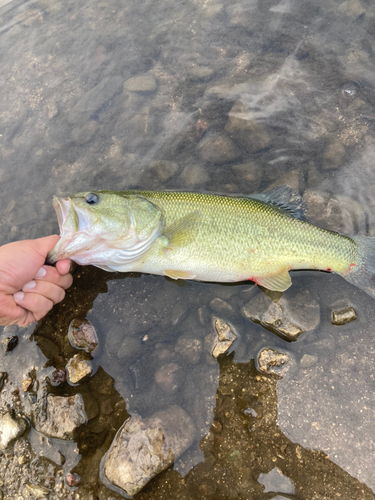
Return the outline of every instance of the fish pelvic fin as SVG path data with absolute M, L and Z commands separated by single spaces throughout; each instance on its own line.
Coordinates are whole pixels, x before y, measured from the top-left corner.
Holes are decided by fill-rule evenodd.
M 365 292 L 372 297 L 375 298 L 375 237 L 359 236 L 351 236 L 351 239 L 354 240 L 357 246 L 358 255 L 358 259 L 350 264 L 348 269 L 339 274 L 350 283 L 353 284 Z
M 196 233 L 198 229 L 198 225 L 201 220 L 202 216 L 201 212 L 198 210 L 196 210 L 179 219 L 166 228 L 163 233 L 167 238 L 168 242 L 165 248 L 167 250 L 171 250 L 178 247 L 183 247 L 193 242 L 196 236 Z
M 280 272 L 265 276 L 250 278 L 254 281 L 259 285 L 267 289 L 274 291 L 284 292 L 286 290 L 290 287 L 292 283 L 288 270 L 285 268 L 280 271 Z
M 165 275 L 175 280 L 182 279 L 194 279 L 196 275 L 193 273 L 189 271 L 171 270 L 164 270 L 164 275 Z

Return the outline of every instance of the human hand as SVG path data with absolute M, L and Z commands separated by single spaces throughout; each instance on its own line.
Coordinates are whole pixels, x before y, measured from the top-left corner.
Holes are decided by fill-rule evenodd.
M 65 294 L 65 290 L 71 286 L 73 279 L 69 272 L 71 263 L 70 259 L 65 259 L 56 263 L 56 267 L 44 265 L 48 253 L 56 244 L 60 237 L 56 235 L 46 237 L 33 240 L 27 240 L 10 243 L 0 247 L 0 325 L 14 325 L 25 326 L 44 317 L 55 304 L 63 300 Z

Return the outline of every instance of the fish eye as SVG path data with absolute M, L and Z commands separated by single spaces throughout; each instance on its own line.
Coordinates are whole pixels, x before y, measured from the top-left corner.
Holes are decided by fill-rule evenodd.
M 98 203 L 99 202 L 99 198 L 96 194 L 92 193 L 91 193 L 87 195 L 85 199 L 86 203 L 88 203 L 90 205 L 94 205 Z

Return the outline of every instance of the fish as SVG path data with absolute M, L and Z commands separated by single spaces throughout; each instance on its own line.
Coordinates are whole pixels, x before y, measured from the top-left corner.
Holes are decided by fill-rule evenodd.
M 81 265 L 93 265 L 107 271 L 150 273 L 176 279 L 231 283 L 250 280 L 267 289 L 282 292 L 291 286 L 290 270 L 319 270 L 335 273 L 375 298 L 375 238 L 364 236 L 348 236 L 310 224 L 304 219 L 302 198 L 287 186 L 280 186 L 267 192 L 249 196 L 230 196 L 180 191 L 160 191 L 132 190 L 116 191 L 102 190 L 79 193 L 65 198 L 54 197 L 53 204 L 57 215 L 61 238 L 46 259 L 49 265 L 67 257 Z

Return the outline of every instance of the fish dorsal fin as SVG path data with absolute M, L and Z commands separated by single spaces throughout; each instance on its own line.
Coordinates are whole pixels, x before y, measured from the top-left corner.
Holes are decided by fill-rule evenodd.
M 168 238 L 168 242 L 165 248 L 171 249 L 185 246 L 193 242 L 196 236 L 197 228 L 198 224 L 202 216 L 201 211 L 197 210 L 192 212 L 177 220 L 164 230 L 163 234 Z
M 256 278 L 256 283 L 261 286 L 270 290 L 282 292 L 286 290 L 290 287 L 292 283 L 288 270 L 285 268 L 279 272 L 271 275 L 259 277 Z
M 279 209 L 285 213 L 285 214 L 301 220 L 305 220 L 304 212 L 305 210 L 303 200 L 297 191 L 286 185 L 280 185 L 266 192 L 249 196 L 249 197 L 257 200 Z

